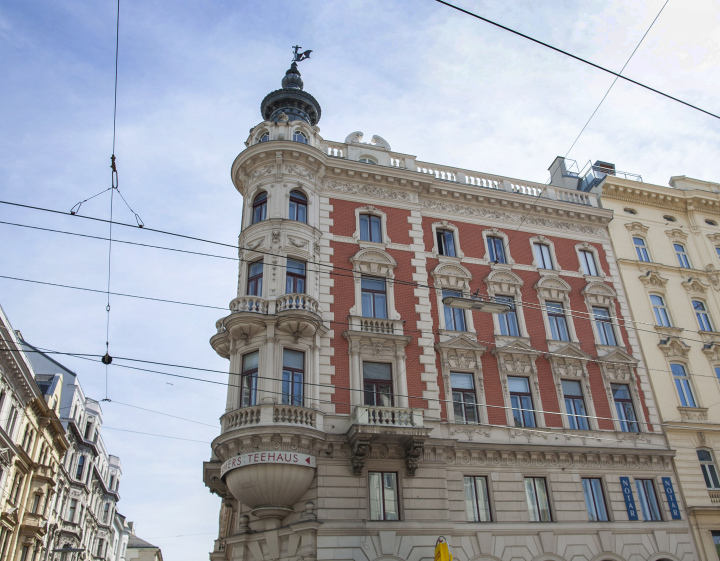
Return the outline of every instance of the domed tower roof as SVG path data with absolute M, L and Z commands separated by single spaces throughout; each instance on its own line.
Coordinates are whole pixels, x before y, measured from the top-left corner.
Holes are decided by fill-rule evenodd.
M 297 61 L 309 58 L 309 54 L 292 62 L 281 82 L 282 88 L 269 93 L 263 100 L 261 104 L 261 113 L 264 120 L 272 122 L 301 120 L 313 126 L 319 122 L 321 114 L 321 107 L 317 100 L 311 95 L 303 90 L 303 82 L 297 66 Z

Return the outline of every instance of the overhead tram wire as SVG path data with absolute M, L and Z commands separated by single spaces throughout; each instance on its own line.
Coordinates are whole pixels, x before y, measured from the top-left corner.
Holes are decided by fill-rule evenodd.
M 586 122 L 568 150 L 565 155 L 566 159 L 569 154 L 603 103 L 618 80 L 620 76 L 616 76 L 613 81 L 596 107 Z M 621 75 L 637 51 L 659 17 L 667 5 L 670 0 L 666 0 L 646 31 L 619 72 Z
M 713 113 L 642 83 L 622 75 L 607 68 L 597 64 L 559 48 L 491 20 L 482 16 L 459 7 L 444 0 L 435 0 L 435 1 L 448 7 L 497 27 L 506 31 L 576 60 L 590 66 L 619 78 L 669 99 L 696 110 L 720 120 L 720 115 Z

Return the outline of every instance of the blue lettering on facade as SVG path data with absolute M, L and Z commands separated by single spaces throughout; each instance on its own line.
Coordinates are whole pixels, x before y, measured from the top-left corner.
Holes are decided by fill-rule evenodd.
M 673 487 L 672 482 L 670 477 L 663 477 L 662 480 L 671 513 L 672 519 L 680 520 L 681 518 L 679 506 L 677 502 Z
M 620 477 L 620 481 L 623 494 L 625 502 L 629 520 L 638 520 L 638 516 L 632 491 L 632 488 L 628 477 Z

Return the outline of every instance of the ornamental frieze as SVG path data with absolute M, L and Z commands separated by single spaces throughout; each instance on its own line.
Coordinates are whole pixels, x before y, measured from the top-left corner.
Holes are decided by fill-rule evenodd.
M 406 202 L 417 202 L 417 194 L 385 188 L 367 184 L 358 184 L 332 179 L 323 181 L 323 187 L 327 189 L 350 194 L 368 196 L 382 199 Z

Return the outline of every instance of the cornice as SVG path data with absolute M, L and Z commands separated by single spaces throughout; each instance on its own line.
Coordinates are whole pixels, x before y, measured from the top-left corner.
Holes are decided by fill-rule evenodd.
M 602 198 L 614 200 L 651 207 L 682 212 L 694 211 L 720 215 L 720 195 L 709 191 L 699 190 L 685 191 L 670 187 L 647 184 L 615 177 L 608 176 L 602 186 Z

